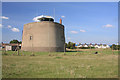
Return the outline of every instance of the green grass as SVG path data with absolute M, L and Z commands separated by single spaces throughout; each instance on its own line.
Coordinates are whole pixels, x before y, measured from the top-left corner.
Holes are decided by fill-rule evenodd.
M 50 54 L 47 52 L 34 52 L 35 56 L 29 56 L 33 53 L 32 52 L 20 51 L 20 56 L 17 56 L 17 52 L 11 51 L 6 51 L 7 55 L 3 55 L 2 62 L 3 60 L 2 66 L 2 70 L 3 78 L 114 78 L 118 77 L 118 51 L 112 51 L 109 49 L 94 49 L 92 50 L 80 50 L 76 52 L 77 51 L 70 51 L 66 52 L 66 55 L 64 55 L 64 52 L 51 52 Z M 92 54 L 96 51 L 98 51 L 98 54 Z

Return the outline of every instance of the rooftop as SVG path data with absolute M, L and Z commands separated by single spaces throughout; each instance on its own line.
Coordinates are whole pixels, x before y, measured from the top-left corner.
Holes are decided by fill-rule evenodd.
M 34 18 L 33 19 L 33 20 L 38 22 L 41 21 L 54 21 L 54 18 L 52 16 L 40 15 L 42 16 L 38 16 Z

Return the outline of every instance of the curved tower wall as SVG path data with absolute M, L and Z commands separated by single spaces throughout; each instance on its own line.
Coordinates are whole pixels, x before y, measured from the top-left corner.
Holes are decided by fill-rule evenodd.
M 23 33 L 22 42 L 22 50 L 27 51 L 34 51 L 49 52 L 47 51 L 55 52 L 59 52 L 64 51 L 64 45 L 65 41 L 64 32 L 64 26 L 58 23 L 47 21 L 44 21 L 40 22 L 35 22 L 27 24 L 24 25 Z

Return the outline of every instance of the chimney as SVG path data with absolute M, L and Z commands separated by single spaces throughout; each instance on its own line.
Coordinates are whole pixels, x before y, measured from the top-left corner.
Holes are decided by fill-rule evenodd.
M 60 17 L 60 24 L 62 24 L 62 19 Z

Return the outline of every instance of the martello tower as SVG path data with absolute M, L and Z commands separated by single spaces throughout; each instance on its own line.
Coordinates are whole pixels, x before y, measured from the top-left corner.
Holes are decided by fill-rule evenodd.
M 64 51 L 65 38 L 64 33 L 64 26 L 62 24 L 62 20 L 60 20 L 60 23 L 54 22 L 54 18 L 50 16 L 42 16 L 44 15 L 36 17 L 36 21 L 37 20 L 40 22 L 35 22 L 29 23 L 24 25 L 23 31 L 22 44 L 22 50 L 27 51 L 33 51 L 50 52 L 48 51 L 53 52 L 59 52 Z

